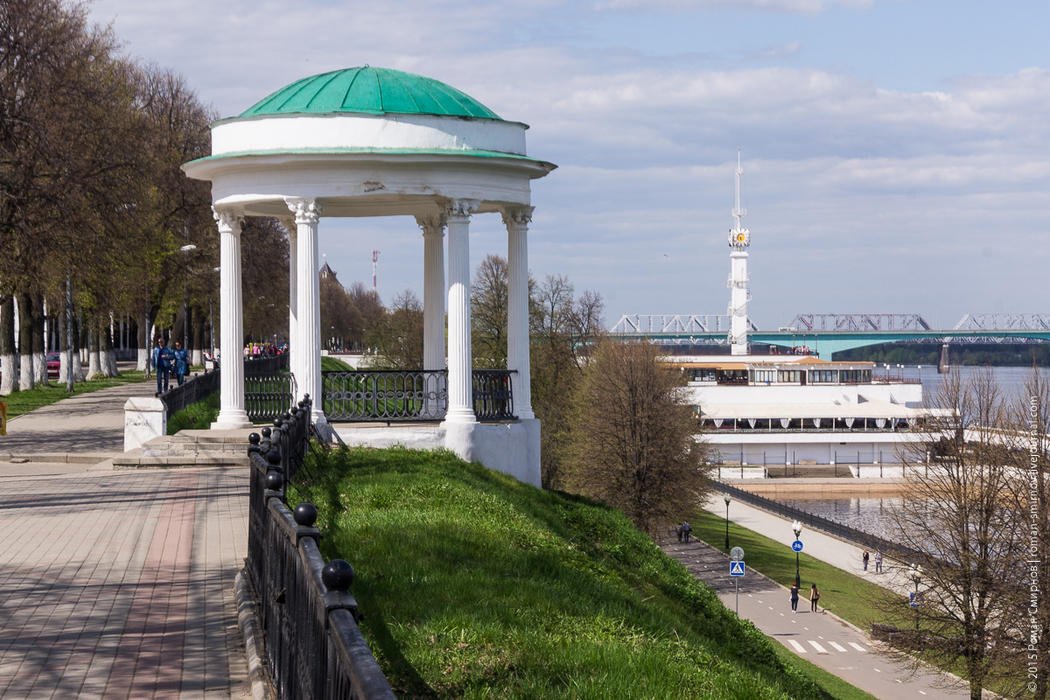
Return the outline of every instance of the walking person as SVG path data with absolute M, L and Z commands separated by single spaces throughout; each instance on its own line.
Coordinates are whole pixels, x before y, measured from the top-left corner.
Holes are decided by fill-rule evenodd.
M 820 594 L 817 586 L 814 582 L 811 587 L 810 599 L 811 601 L 811 612 L 815 613 L 818 612 L 818 602 L 820 598 Z
M 796 614 L 799 598 L 799 587 L 793 584 L 790 590 L 790 600 L 792 612 Z
M 173 369 L 178 385 L 182 385 L 185 377 L 188 373 L 188 351 L 182 348 L 181 342 L 176 341 L 173 353 Z
M 168 391 L 170 368 L 171 370 L 172 351 L 166 347 L 166 342 L 162 335 L 157 340 L 157 346 L 153 351 L 152 357 L 153 365 L 156 371 L 157 381 L 157 396 L 162 393 Z
M 690 525 L 687 521 L 683 521 L 681 528 L 683 535 L 685 543 L 689 543 L 690 536 L 692 527 Z
M 868 568 L 869 560 L 869 552 L 865 549 L 863 552 L 862 556 L 863 570 L 866 572 Z
M 881 550 L 878 550 L 875 555 L 875 573 L 882 573 L 882 568 L 883 559 L 882 557 Z

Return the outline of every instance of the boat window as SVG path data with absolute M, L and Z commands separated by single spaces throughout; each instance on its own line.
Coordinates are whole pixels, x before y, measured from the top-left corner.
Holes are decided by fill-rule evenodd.
M 692 381 L 699 382 L 716 382 L 716 369 L 711 368 L 692 369 Z
M 752 378 L 752 382 L 758 384 L 776 382 L 776 370 L 765 370 L 754 370 L 751 372 Z
M 812 368 L 809 372 L 809 381 L 812 383 L 837 383 L 839 371 L 835 370 L 813 370 Z
M 799 383 L 801 380 L 801 372 L 798 370 L 778 370 L 778 382 L 795 383 Z
M 871 379 L 871 370 L 840 370 L 841 383 L 870 383 Z

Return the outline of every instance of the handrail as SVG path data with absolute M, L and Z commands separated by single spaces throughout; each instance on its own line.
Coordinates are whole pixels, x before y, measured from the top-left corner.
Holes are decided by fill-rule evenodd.
M 249 454 L 251 462 L 249 513 L 249 544 L 246 570 L 254 593 L 265 640 L 265 659 L 271 682 L 282 700 L 323 700 L 349 698 L 360 700 L 391 700 L 395 697 L 358 628 L 358 604 L 348 590 L 353 580 L 353 569 L 346 561 L 334 560 L 326 564 L 318 548 L 319 532 L 314 526 L 318 511 L 309 503 L 298 504 L 293 514 L 285 505 L 286 487 L 285 474 L 293 475 L 295 461 L 304 458 L 308 443 L 310 407 L 309 399 L 274 423 L 276 427 L 250 436 Z

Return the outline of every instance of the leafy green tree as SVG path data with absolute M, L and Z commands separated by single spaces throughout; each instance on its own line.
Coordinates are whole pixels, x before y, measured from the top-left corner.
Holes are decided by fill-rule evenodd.
M 586 367 L 577 398 L 578 417 L 573 426 L 573 465 L 567 480 L 570 489 L 598 499 L 622 511 L 641 530 L 654 538 L 685 513 L 693 510 L 710 489 L 705 446 L 696 439 L 691 409 L 683 392 L 684 382 L 681 374 L 660 361 L 658 348 L 648 343 L 621 343 L 602 341 Z

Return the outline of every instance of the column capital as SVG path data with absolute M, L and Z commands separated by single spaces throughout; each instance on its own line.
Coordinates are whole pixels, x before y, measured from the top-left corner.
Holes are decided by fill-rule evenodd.
M 477 211 L 481 200 L 458 199 L 449 202 L 446 206 L 446 216 L 448 221 L 454 221 L 461 222 L 469 219 L 472 214 Z
M 535 208 L 531 206 L 520 206 L 516 207 L 502 207 L 502 218 L 505 225 L 508 229 L 512 227 L 518 228 L 525 227 L 531 222 L 532 214 Z
M 416 215 L 415 219 L 424 236 L 443 236 L 443 231 L 447 222 L 447 215 L 444 213 L 437 215 L 428 215 L 426 216 Z
M 317 225 L 322 212 L 322 207 L 316 198 L 306 198 L 290 197 L 284 200 L 289 209 L 295 216 L 295 224 L 302 224 Z
M 243 222 L 244 216 L 242 211 L 233 207 L 226 206 L 214 207 L 213 205 L 212 209 L 214 218 L 218 225 L 220 232 L 225 233 L 239 233 Z

